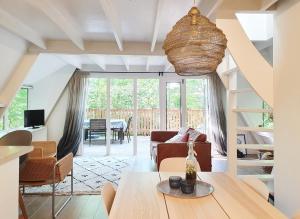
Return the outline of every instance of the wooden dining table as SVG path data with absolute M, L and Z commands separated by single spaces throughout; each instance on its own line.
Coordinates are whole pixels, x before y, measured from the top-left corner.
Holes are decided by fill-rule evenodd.
M 247 185 L 237 178 L 233 178 L 225 173 L 197 172 L 198 178 L 213 185 L 215 191 L 210 195 L 194 199 L 185 199 L 168 196 L 157 191 L 156 185 L 163 180 L 168 180 L 169 176 L 174 175 L 179 175 L 184 176 L 184 173 L 148 172 L 125 172 L 122 176 L 109 216 L 112 219 L 163 219 L 191 219 L 195 218 L 208 219 L 221 219 L 225 218 L 244 219 L 251 219 L 257 218 L 262 219 L 277 218 L 275 219 L 287 218 L 281 212 L 255 192 Z

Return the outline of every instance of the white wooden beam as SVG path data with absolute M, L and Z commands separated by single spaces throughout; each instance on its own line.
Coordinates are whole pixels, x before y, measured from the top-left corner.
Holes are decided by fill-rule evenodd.
M 199 3 L 199 7 L 201 11 L 201 13 L 205 15 L 206 17 L 211 18 L 211 17 L 216 11 L 223 2 L 225 0 L 203 0 Z
M 67 64 L 69 64 L 79 69 L 83 68 L 82 67 L 82 64 L 81 57 L 77 55 L 69 55 L 61 54 L 57 54 L 56 56 L 61 59 L 61 60 Z
M 105 57 L 103 56 L 92 54 L 88 54 L 88 58 L 94 62 L 96 64 L 104 71 L 106 71 L 106 68 Z
M 111 0 L 99 0 L 102 8 L 104 12 L 106 17 L 110 23 L 116 42 L 121 52 L 122 50 L 123 52 L 122 32 L 121 29 L 121 24 L 119 19 L 118 14 L 115 9 Z
M 45 0 L 25 0 L 28 2 L 33 6 L 40 10 L 51 20 L 59 27 L 62 32 L 64 32 L 75 45 L 82 50 L 84 50 L 84 43 L 81 37 L 81 35 L 76 24 L 71 16 L 66 9 L 59 4 L 59 1 Z
M 207 13 L 206 16 L 209 18 L 212 16 L 223 2 L 225 0 L 216 0 L 212 7 L 211 8 Z
M 128 57 L 121 56 L 121 58 L 123 62 L 127 72 L 128 71 L 130 70 L 129 60 L 128 62 Z
M 164 71 L 165 72 L 167 72 L 174 66 L 167 60 L 165 64 Z
M 147 57 L 146 58 L 146 72 L 148 72 L 150 68 L 150 58 L 152 57 L 149 56 Z
M 154 25 L 152 41 L 151 46 L 151 52 L 153 52 L 154 51 L 157 39 L 160 25 L 161 17 L 162 12 L 163 14 L 163 8 L 165 0 L 158 0 L 156 12 L 155 22 Z
M 106 55 L 104 54 L 111 55 L 127 55 L 156 56 L 163 56 L 164 52 L 162 49 L 162 43 L 156 43 L 159 44 L 158 48 L 152 54 L 149 48 L 149 43 L 145 42 L 124 42 L 124 50 L 120 51 L 115 42 L 111 42 L 89 41 L 85 41 L 85 50 L 81 50 L 75 46 L 71 41 L 63 40 L 48 40 L 47 43 L 47 49 L 42 49 L 34 45 L 31 45 L 28 50 L 31 53 L 53 53 L 76 54 L 99 54 Z
M 41 36 L 30 27 L 26 25 L 21 21 L 7 12 L 6 10 L 0 9 L 0 25 L 9 31 L 26 40 L 31 42 L 41 48 L 46 49 L 46 45 L 44 41 Z
M 1 90 L 0 95 L 0 101 L 4 106 L 8 106 L 20 88 L 27 75 L 31 69 L 31 68 L 35 62 L 38 56 L 37 54 L 25 54 L 20 61 L 13 72 L 12 73 L 10 78 L 3 89 Z M 0 116 L 3 114 L 6 108 L 4 108 L 6 107 L 0 108 Z
M 279 1 L 277 0 L 262 0 L 261 6 L 261 10 L 264 11 L 268 9 L 272 6 L 277 2 Z

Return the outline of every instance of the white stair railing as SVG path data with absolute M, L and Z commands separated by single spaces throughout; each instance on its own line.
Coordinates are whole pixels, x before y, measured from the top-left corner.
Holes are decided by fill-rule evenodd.
M 240 69 L 235 69 L 228 72 L 228 89 L 227 93 L 228 109 L 227 123 L 228 143 L 227 155 L 228 163 L 228 173 L 233 176 L 243 177 L 248 175 L 238 175 L 238 168 L 247 166 L 248 167 L 269 167 L 274 165 L 274 160 L 247 159 L 237 159 L 237 149 L 267 150 L 272 151 L 274 150 L 274 145 L 270 144 L 237 144 L 237 133 L 255 132 L 253 133 L 262 132 L 273 132 L 273 129 L 260 127 L 242 127 L 238 126 L 238 113 L 270 113 L 273 111 L 269 109 L 241 108 L 239 108 L 238 103 L 238 96 L 244 93 L 255 92 L 254 90 L 250 89 L 237 89 L 237 75 Z M 273 178 L 272 174 L 256 174 L 255 176 L 260 179 L 265 181 L 274 179 Z

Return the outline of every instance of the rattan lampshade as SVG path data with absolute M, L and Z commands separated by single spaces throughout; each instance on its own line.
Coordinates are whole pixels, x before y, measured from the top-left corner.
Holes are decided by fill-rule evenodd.
M 217 67 L 221 62 L 227 45 L 227 39 L 221 30 L 217 28 L 215 24 L 211 22 L 205 17 L 201 15 L 197 7 L 192 7 L 187 15 L 179 20 L 168 34 L 164 42 L 163 49 L 164 49 L 170 63 L 174 65 L 176 73 L 180 75 L 200 75 L 215 72 Z

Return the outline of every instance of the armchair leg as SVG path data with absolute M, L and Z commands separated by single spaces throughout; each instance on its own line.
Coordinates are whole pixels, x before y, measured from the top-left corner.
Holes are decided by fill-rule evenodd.
M 23 197 L 20 191 L 19 192 L 19 206 L 21 210 L 23 218 L 26 219 L 28 219 L 28 217 L 24 202 Z
M 69 195 L 67 199 L 58 210 L 59 211 L 55 212 L 55 180 L 53 181 L 52 188 L 52 218 L 55 219 L 58 215 L 68 203 L 71 199 L 73 195 L 73 167 L 71 170 L 71 176 L 70 174 L 71 180 L 71 192 L 70 197 Z

